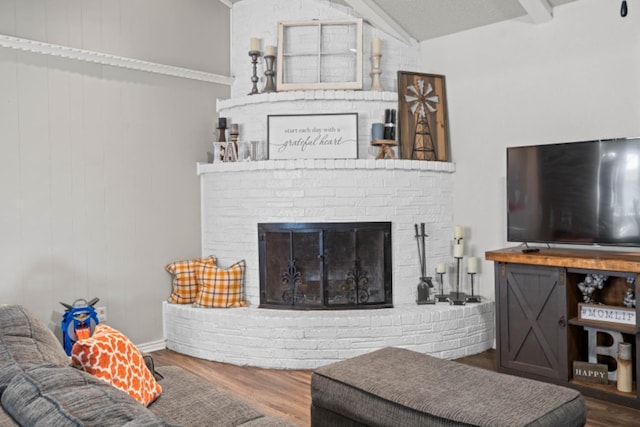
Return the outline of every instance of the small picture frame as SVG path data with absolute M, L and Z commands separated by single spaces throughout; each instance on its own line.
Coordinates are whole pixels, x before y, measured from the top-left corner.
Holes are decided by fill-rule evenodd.
M 434 161 L 451 161 L 450 152 L 447 108 L 445 84 L 445 76 L 441 75 L 398 71 L 398 119 L 397 128 L 400 157 L 404 159 Z
M 358 113 L 340 113 L 338 114 L 310 114 L 288 115 L 268 115 L 267 120 L 268 150 L 268 158 L 273 160 L 282 159 L 357 159 L 358 127 Z

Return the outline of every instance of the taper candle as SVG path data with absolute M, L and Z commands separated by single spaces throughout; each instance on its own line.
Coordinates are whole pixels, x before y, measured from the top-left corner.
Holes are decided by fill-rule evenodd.
M 474 257 L 469 257 L 467 260 L 467 272 L 470 273 L 477 273 L 478 269 L 478 258 Z

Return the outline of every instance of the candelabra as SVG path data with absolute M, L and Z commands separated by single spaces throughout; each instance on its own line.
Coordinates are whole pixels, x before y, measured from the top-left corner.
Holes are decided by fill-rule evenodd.
M 265 86 L 263 89 L 263 93 L 276 92 L 275 81 L 274 63 L 276 57 L 273 55 L 265 55 L 265 71 L 266 81 Z
M 437 279 L 440 285 L 440 293 L 434 296 L 438 302 L 446 302 L 448 299 L 448 295 L 444 295 L 443 275 L 444 277 L 445 272 L 440 272 L 436 271 Z
M 381 71 L 380 64 L 381 54 L 375 54 L 371 56 L 372 65 L 372 69 L 370 74 L 372 79 L 372 83 L 371 90 L 374 91 L 382 91 L 382 87 L 380 81 L 380 77 Z
M 261 55 L 261 52 L 257 50 L 250 50 L 249 54 L 252 63 L 253 71 L 251 79 L 253 85 L 251 92 L 247 95 L 253 95 L 259 93 L 257 86 L 258 79 L 257 72 L 257 65 L 258 59 Z
M 466 298 L 466 302 L 473 303 L 480 303 L 481 301 L 480 296 L 476 296 L 474 293 L 474 276 L 477 274 L 474 272 L 467 272 L 470 277 L 471 291 L 471 295 Z

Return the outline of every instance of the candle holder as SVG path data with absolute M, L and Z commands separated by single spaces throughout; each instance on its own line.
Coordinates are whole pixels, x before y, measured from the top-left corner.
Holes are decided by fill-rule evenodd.
M 262 93 L 276 92 L 275 81 L 275 73 L 274 68 L 275 56 L 271 55 L 265 55 L 265 70 L 266 82 L 264 87 Z
M 460 293 L 460 272 L 461 274 L 460 267 L 462 257 L 455 257 L 456 261 L 456 291 L 450 293 L 449 301 L 451 305 L 466 305 L 465 297 L 464 293 Z
M 443 277 L 445 273 L 443 272 L 437 272 L 436 270 L 437 280 L 440 285 L 440 293 L 436 295 L 435 294 L 435 299 L 439 302 L 444 302 L 448 301 L 449 296 L 444 294 L 443 283 Z
M 257 86 L 258 79 L 257 72 L 257 63 L 258 59 L 261 55 L 261 52 L 256 50 L 252 50 L 248 53 L 251 58 L 252 65 L 253 71 L 251 79 L 253 85 L 251 92 L 247 95 L 253 95 L 259 93 Z
M 371 56 L 372 65 L 372 69 L 370 74 L 372 79 L 372 83 L 371 90 L 374 91 L 382 91 L 382 87 L 380 81 L 380 77 L 381 71 L 380 64 L 381 54 L 376 54 Z
M 466 297 L 465 301 L 469 303 L 480 303 L 481 301 L 480 296 L 476 296 L 474 293 L 474 276 L 478 273 L 472 272 L 468 272 L 469 277 L 470 275 L 471 291 L 471 295 L 467 297 Z

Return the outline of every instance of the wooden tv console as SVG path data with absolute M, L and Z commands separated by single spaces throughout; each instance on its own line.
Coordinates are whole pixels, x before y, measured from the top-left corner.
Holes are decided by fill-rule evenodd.
M 583 295 L 578 286 L 588 275 L 599 274 L 608 276 L 603 289 L 593 294 L 599 302 L 608 306 L 624 307 L 623 302 L 628 287 L 635 289 L 635 295 L 640 295 L 640 253 L 596 250 L 541 248 L 538 252 L 522 253 L 523 246 L 485 252 L 485 259 L 495 262 L 496 339 L 498 360 L 497 365 L 500 372 L 546 381 L 578 389 L 585 395 L 640 409 L 640 397 L 638 393 L 640 352 L 640 325 L 638 321 L 638 307 L 635 308 L 635 325 L 579 319 L 578 305 L 583 302 Z M 610 334 L 622 336 L 624 341 L 632 344 L 633 388 L 631 392 L 618 392 L 615 380 L 604 384 L 596 384 L 574 379 L 573 361 L 587 362 L 589 355 L 587 328 L 597 331 L 597 346 L 610 346 L 613 341 Z M 616 370 L 616 360 L 608 356 L 598 356 L 597 363 L 609 365 L 608 370 Z

